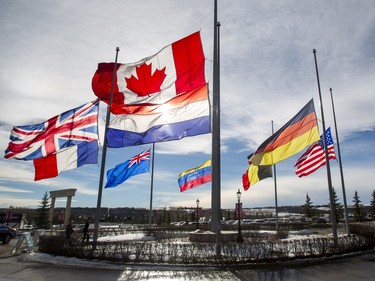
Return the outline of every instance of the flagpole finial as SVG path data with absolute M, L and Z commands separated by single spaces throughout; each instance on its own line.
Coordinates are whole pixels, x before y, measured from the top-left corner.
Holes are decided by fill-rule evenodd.
M 119 47 L 116 47 L 116 50 L 117 52 L 121 50 L 120 49 Z
M 313 49 L 313 53 L 315 54 L 316 53 L 316 49 Z

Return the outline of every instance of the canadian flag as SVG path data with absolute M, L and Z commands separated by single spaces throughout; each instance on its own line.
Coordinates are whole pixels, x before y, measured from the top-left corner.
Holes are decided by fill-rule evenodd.
M 156 54 L 145 58 L 135 63 L 117 64 L 113 96 L 113 104 L 111 108 L 111 112 L 117 114 L 122 114 L 121 108 L 125 105 L 131 105 L 147 103 L 160 104 L 174 97 L 200 87 L 206 83 L 204 73 L 204 64 L 205 60 L 200 35 L 198 31 L 165 47 Z M 98 68 L 93 77 L 92 82 L 92 88 L 96 96 L 105 102 L 109 103 L 114 67 L 114 63 L 99 63 Z

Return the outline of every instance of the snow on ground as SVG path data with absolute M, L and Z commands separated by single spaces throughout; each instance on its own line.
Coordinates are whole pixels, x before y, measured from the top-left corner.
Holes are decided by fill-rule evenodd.
M 124 241 L 124 242 L 133 241 L 148 241 L 153 240 L 153 237 L 149 236 L 144 235 L 146 234 L 140 233 L 133 233 L 131 234 L 127 234 L 108 236 L 100 237 L 99 236 L 97 241 L 102 242 L 111 242 L 111 241 L 115 242 L 119 242 Z
M 113 269 L 115 270 L 124 268 L 124 265 L 111 263 L 110 262 L 95 260 L 88 260 L 72 257 L 54 256 L 49 254 L 41 253 L 31 253 L 28 255 L 26 255 L 22 258 L 26 261 L 35 262 L 40 262 L 48 264 L 57 265 L 61 265 L 71 267 L 77 267 L 81 268 L 86 267 L 92 267 L 95 263 L 95 268 L 102 269 Z

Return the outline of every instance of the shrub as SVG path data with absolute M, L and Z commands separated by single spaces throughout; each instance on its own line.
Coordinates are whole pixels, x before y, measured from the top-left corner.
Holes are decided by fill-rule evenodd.
M 253 233 L 247 232 L 243 243 L 223 243 L 218 246 L 216 243 L 182 242 L 173 242 L 173 231 L 168 229 L 168 233 L 157 233 L 158 239 L 154 241 L 110 242 L 97 242 L 95 253 L 92 251 L 90 243 L 83 245 L 74 241 L 69 244 L 63 236 L 45 236 L 40 238 L 39 251 L 54 255 L 71 256 L 82 258 L 91 258 L 124 262 L 137 262 L 183 264 L 238 264 L 272 262 L 284 261 L 288 259 L 300 259 L 324 257 L 369 249 L 374 247 L 374 232 L 370 233 L 367 228 L 361 228 L 363 236 L 354 235 L 338 237 L 337 246 L 332 237 L 316 238 L 302 238 L 298 240 L 283 240 L 277 239 L 276 234 Z M 358 231 L 360 228 L 353 228 L 353 232 Z M 217 256 L 218 251 L 222 254 Z

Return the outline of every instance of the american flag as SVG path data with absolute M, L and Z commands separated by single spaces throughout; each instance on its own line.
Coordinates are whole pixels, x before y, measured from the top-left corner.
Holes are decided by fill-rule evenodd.
M 148 149 L 137 155 L 133 157 L 129 160 L 128 168 L 129 166 L 129 168 L 135 164 L 135 165 L 139 165 L 141 162 L 141 161 L 145 161 L 150 160 L 150 148 L 148 148 Z
M 99 100 L 96 100 L 65 112 L 39 124 L 13 127 L 10 138 L 10 142 L 4 156 L 6 158 L 13 158 L 21 160 L 31 160 L 41 158 L 52 154 L 64 148 L 78 144 L 82 142 L 90 142 L 98 139 L 98 110 Z
M 316 143 L 310 146 L 303 155 L 299 158 L 294 166 L 297 168 L 295 173 L 300 177 L 306 176 L 316 171 L 322 166 L 326 165 L 326 161 L 324 147 L 324 142 L 323 135 L 321 135 L 320 140 Z M 327 148 L 328 154 L 328 159 L 336 159 L 333 142 L 330 130 L 330 127 L 326 131 Z

